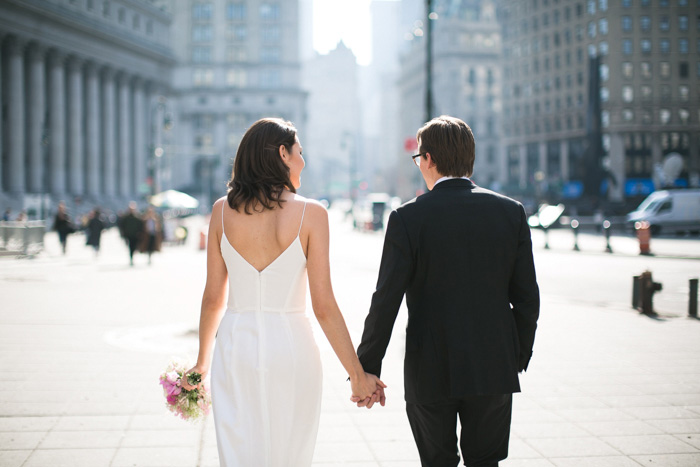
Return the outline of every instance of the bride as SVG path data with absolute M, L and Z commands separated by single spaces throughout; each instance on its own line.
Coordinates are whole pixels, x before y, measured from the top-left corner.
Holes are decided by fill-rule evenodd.
M 320 357 L 305 310 L 306 306 L 307 277 L 315 316 L 350 379 L 353 399 L 376 402 L 384 383 L 375 376 L 364 372 L 356 354 L 344 320 L 335 299 L 330 278 L 328 216 L 324 206 L 295 194 L 305 164 L 296 130 L 290 122 L 272 118 L 264 118 L 254 123 L 243 136 L 237 152 L 227 196 L 214 203 L 209 230 L 207 253 L 207 279 L 202 301 L 199 334 L 199 353 L 196 366 L 186 373 L 200 373 L 203 380 L 211 370 L 211 389 L 219 458 L 222 466 L 311 466 L 320 413 L 322 373 Z M 183 377 L 182 387 L 193 389 Z

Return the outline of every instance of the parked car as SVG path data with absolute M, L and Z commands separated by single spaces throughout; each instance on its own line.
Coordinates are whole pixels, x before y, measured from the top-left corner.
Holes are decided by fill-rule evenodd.
M 696 234 L 700 231 L 700 189 L 689 189 L 685 190 L 665 190 L 653 192 L 641 203 L 637 209 L 627 215 L 627 222 L 632 229 L 636 222 L 645 221 L 649 222 L 652 234 L 667 233 L 679 233 L 688 232 Z

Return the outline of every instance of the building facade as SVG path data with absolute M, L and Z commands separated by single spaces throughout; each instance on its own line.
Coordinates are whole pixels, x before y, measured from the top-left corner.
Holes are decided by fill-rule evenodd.
M 432 32 L 433 36 L 432 95 L 433 106 L 431 117 L 447 114 L 462 119 L 472 128 L 476 142 L 476 158 L 473 180 L 481 186 L 498 188 L 502 170 L 502 149 L 500 129 L 501 89 L 501 34 L 497 16 L 495 2 L 487 0 L 473 0 L 458 2 L 435 0 L 433 6 Z M 401 133 L 408 141 L 426 120 L 426 74 L 425 66 L 426 36 L 425 17 L 423 16 L 406 25 L 408 32 L 405 51 L 401 59 L 401 72 L 399 80 L 401 111 L 400 115 Z M 411 199 L 424 185 L 418 172 L 409 163 L 412 148 L 407 143 L 405 155 L 406 164 L 399 164 L 400 184 L 399 197 Z
M 504 39 L 503 127 L 507 165 L 505 185 L 510 191 L 553 200 L 589 198 L 615 202 L 634 201 L 661 186 L 653 182 L 666 158 L 673 153 L 680 154 L 684 166 L 675 183 L 682 186 L 696 185 L 700 167 L 699 82 L 700 78 L 699 3 L 695 0 L 624 0 L 612 2 L 605 0 L 573 1 L 529 0 L 525 1 L 503 1 L 500 11 Z
M 158 112 L 158 98 L 168 93 L 174 58 L 169 49 L 170 17 L 148 0 L 6 0 L 0 3 L 0 33 L 1 51 L 0 72 L 2 117 L 0 179 L 0 202 L 16 209 L 30 208 L 33 216 L 39 216 L 37 205 L 64 199 L 69 203 L 99 203 L 114 208 L 151 190 L 149 185 L 154 183 L 154 144 L 159 130 L 153 121 Z
M 306 118 L 305 109 L 306 95 L 301 86 L 300 41 L 300 4 L 296 1 L 238 0 L 173 0 L 170 4 L 173 16 L 172 43 L 178 62 L 173 75 L 174 132 L 170 146 L 166 148 L 165 155 L 171 158 L 170 182 L 175 188 L 199 196 L 206 206 L 225 193 L 227 180 L 231 177 L 232 162 L 240 140 L 246 129 L 256 120 L 263 117 L 279 117 L 292 121 L 303 136 Z

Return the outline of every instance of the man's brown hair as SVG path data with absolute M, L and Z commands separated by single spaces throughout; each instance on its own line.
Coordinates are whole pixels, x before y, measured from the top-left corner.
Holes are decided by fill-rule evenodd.
M 442 115 L 431 120 L 418 130 L 416 137 L 419 142 L 419 154 L 429 153 L 436 165 L 437 171 L 444 176 L 460 177 L 472 175 L 475 157 L 475 141 L 470 127 L 463 120 L 450 116 Z

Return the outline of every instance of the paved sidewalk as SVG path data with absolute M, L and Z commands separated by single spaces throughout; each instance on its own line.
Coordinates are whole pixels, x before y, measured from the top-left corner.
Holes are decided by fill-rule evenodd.
M 193 227 L 190 245 L 166 248 L 149 267 L 141 256 L 130 269 L 125 248 L 114 231 L 106 233 L 104 250 L 97 260 L 79 237 L 71 238 L 68 257 L 61 257 L 55 237 L 47 237 L 47 252 L 34 260 L 0 259 L 0 435 L 0 466 L 218 466 L 212 420 L 195 426 L 167 414 L 157 378 L 171 355 L 195 355 L 199 303 L 204 284 L 205 255 L 195 248 L 197 230 Z M 607 264 L 620 264 L 620 276 L 641 267 L 633 252 L 613 257 L 593 253 L 594 236 L 583 255 L 568 252 L 563 235 L 548 253 L 543 250 L 535 232 L 536 258 L 543 294 L 542 314 L 531 368 L 522 378 L 523 393 L 516 395 L 509 459 L 502 466 L 700 466 L 700 321 L 685 318 L 680 300 L 662 302 L 674 316 L 656 320 L 641 316 L 627 306 L 628 290 L 603 292 L 613 298 L 595 301 L 596 290 L 566 288 L 556 281 L 562 261 L 582 265 L 581 278 L 598 275 L 606 280 Z M 324 367 L 324 388 L 320 432 L 313 466 L 392 467 L 420 465 L 404 412 L 402 381 L 403 339 L 406 315 L 401 311 L 386 358 L 382 377 L 389 386 L 387 406 L 366 410 L 351 406 L 344 371 L 316 326 Z M 335 218 L 331 240 L 334 289 L 356 344 L 359 340 L 375 280 L 383 235 L 355 233 Z M 698 261 L 655 258 L 643 260 L 672 277 L 673 271 L 698 272 Z M 664 245 L 671 257 L 689 247 L 671 241 Z

